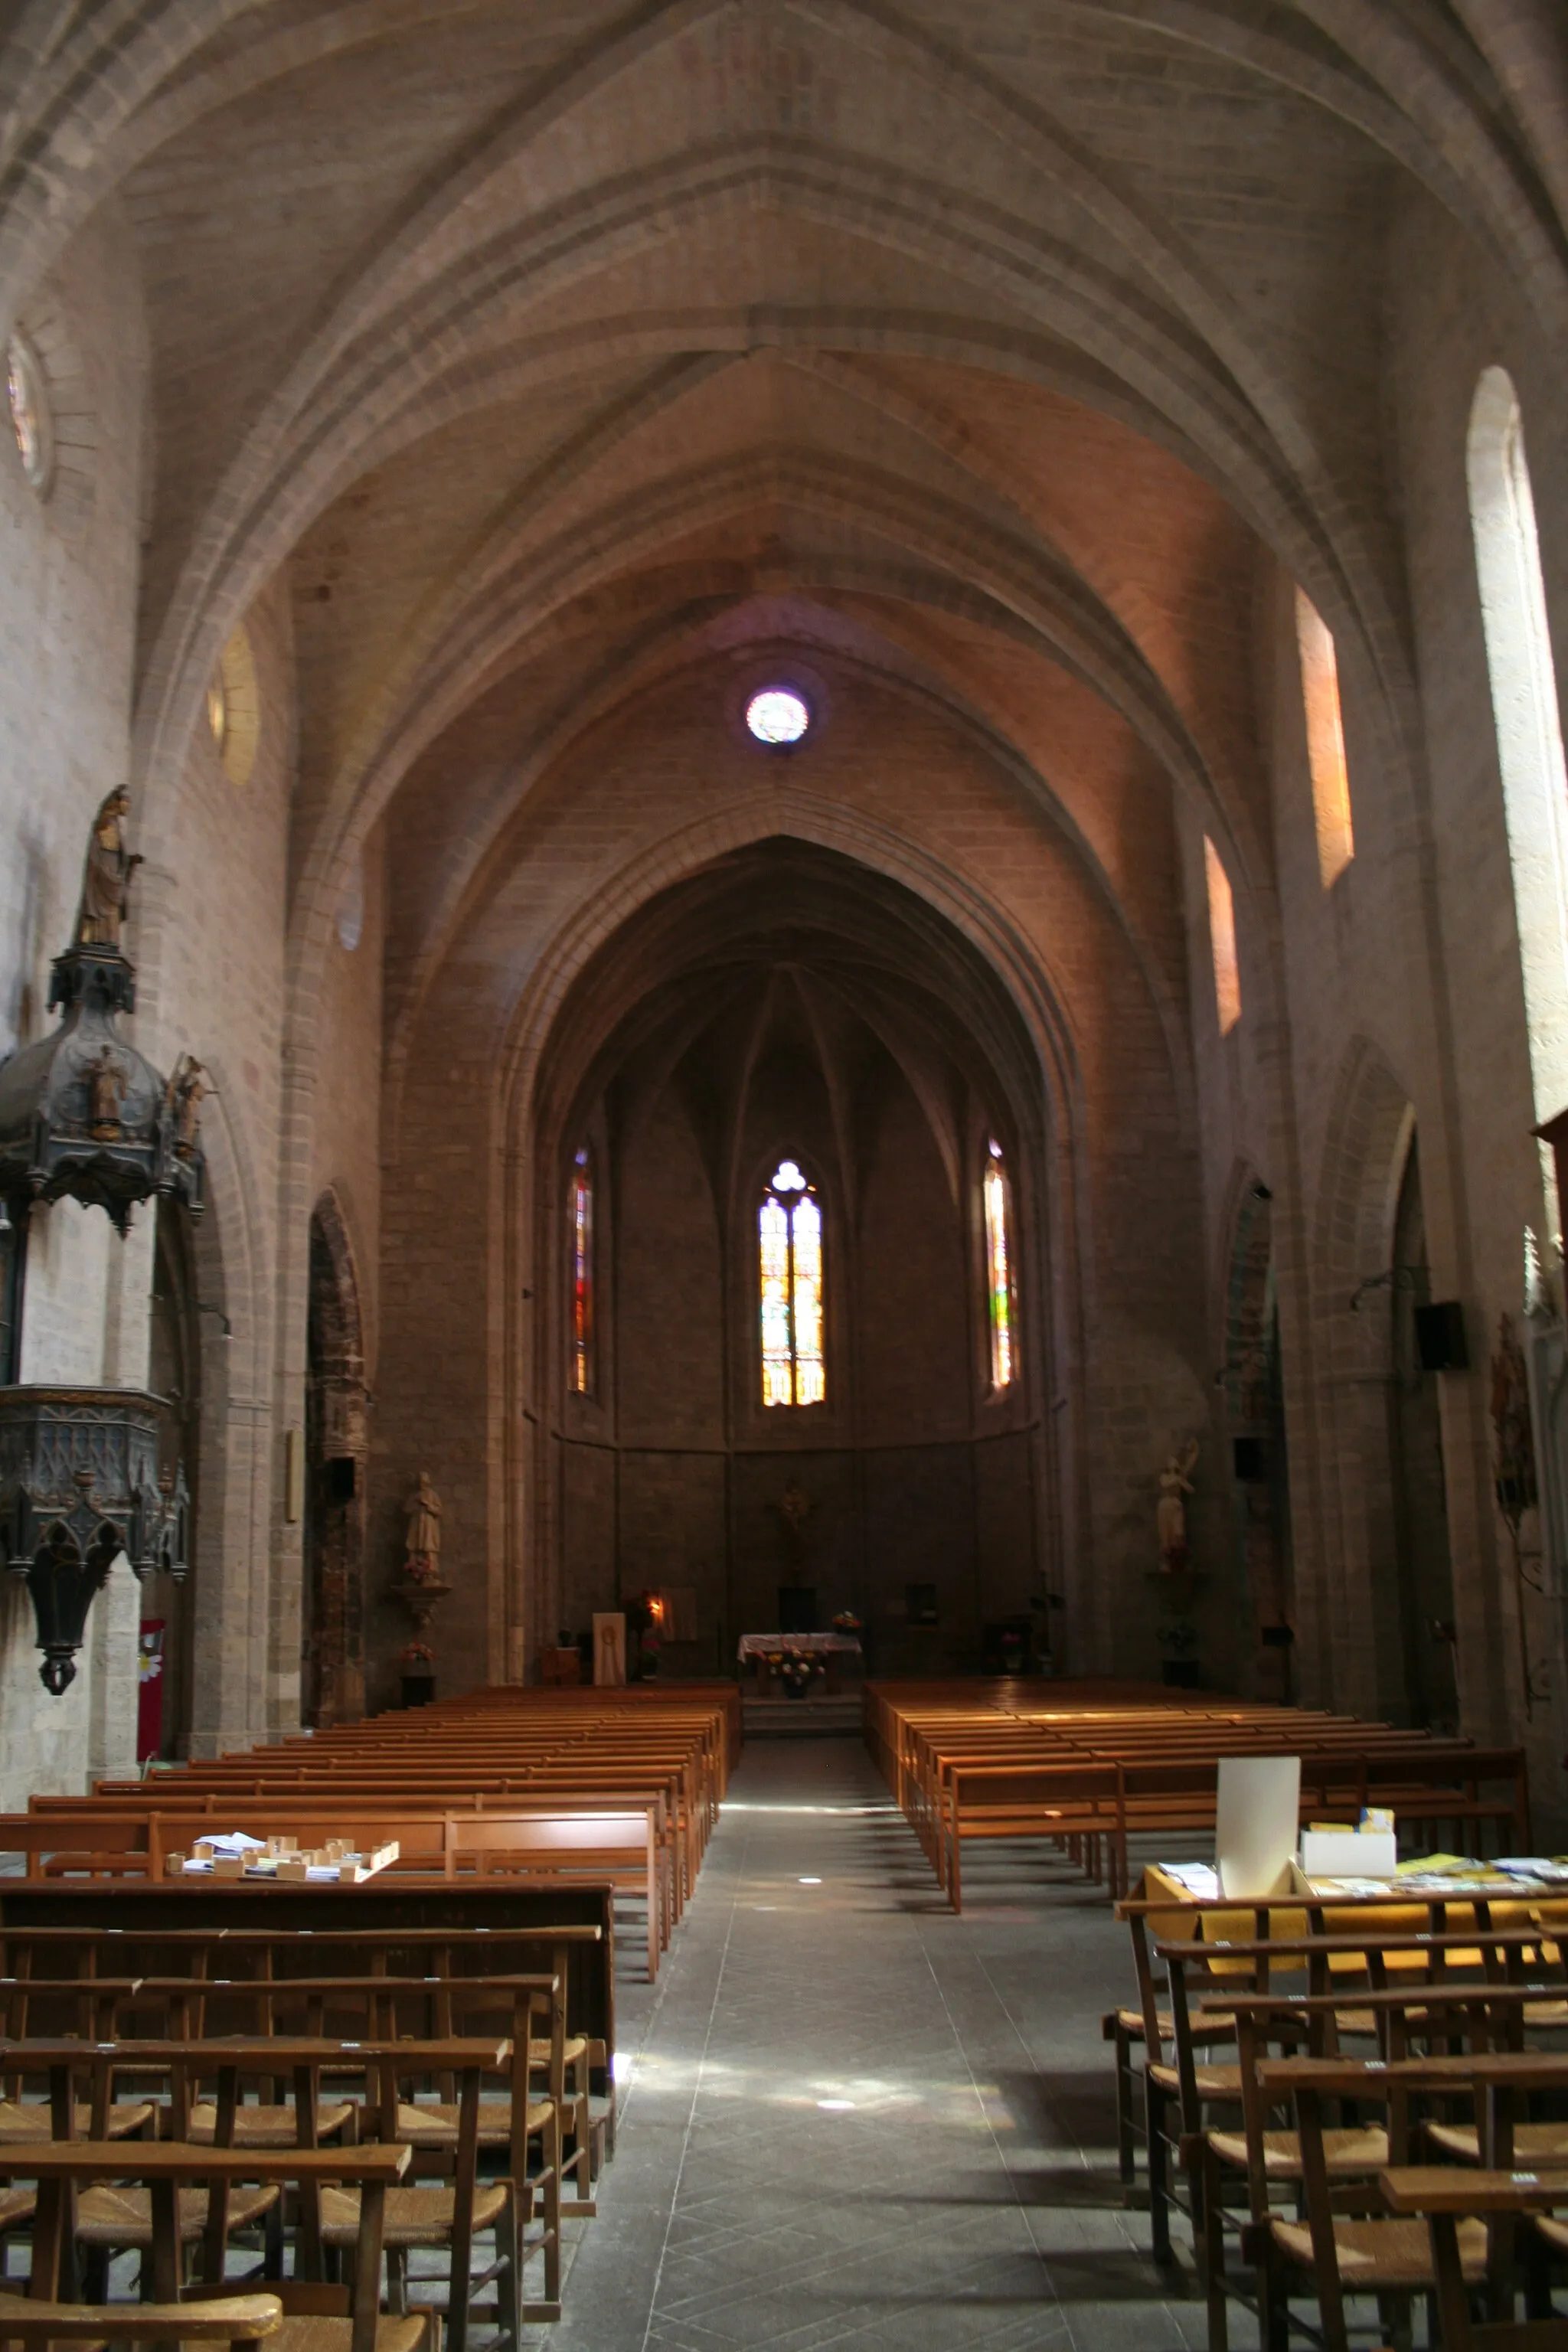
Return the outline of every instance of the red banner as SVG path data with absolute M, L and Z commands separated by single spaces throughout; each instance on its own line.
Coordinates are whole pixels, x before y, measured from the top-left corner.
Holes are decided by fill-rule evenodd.
M 164 1654 L 165 1621 L 142 1621 L 140 1627 L 137 1761 L 143 1762 L 161 1755 L 163 1732 Z

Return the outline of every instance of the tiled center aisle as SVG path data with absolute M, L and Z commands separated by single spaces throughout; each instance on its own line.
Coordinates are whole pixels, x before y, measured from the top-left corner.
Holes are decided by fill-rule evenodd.
M 1052 1863 L 977 1869 L 975 1907 L 955 1921 L 940 1903 L 924 1861 L 858 1743 L 834 1739 L 756 1743 L 747 1750 L 686 1922 L 652 1998 L 621 2029 L 634 2057 L 616 2157 L 569 2279 L 563 2321 L 548 2337 L 560 2352 L 715 2352 L 729 2347 L 897 2346 L 903 2352 L 1060 2343 L 1095 2351 L 1177 2352 L 1202 2340 L 1200 2306 L 1163 2302 L 1163 2282 L 1146 2255 L 1147 2217 L 1122 2210 L 1115 2177 L 1109 2047 L 1100 2038 L 1100 2013 L 1125 1991 L 1130 1957 L 1106 1905 Z

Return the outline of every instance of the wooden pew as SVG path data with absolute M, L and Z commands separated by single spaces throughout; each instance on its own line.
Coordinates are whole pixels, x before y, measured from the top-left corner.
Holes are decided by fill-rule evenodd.
M 650 1979 L 655 1977 L 668 1923 L 663 1863 L 651 1807 L 634 1811 L 461 1812 L 411 1810 L 356 1812 L 235 1803 L 220 1816 L 224 1830 L 292 1836 L 308 1845 L 339 1834 L 366 1847 L 396 1840 L 403 1850 L 385 1878 L 422 1875 L 450 1880 L 510 1874 L 611 1884 L 642 1893 L 647 1906 L 647 1957 Z M 189 1850 L 209 1824 L 180 1811 L 159 1810 L 155 1797 L 144 1806 L 0 1816 L 0 1850 L 25 1853 L 28 1877 L 140 1878 L 156 1884 L 237 1885 L 243 1894 L 267 1899 L 280 1890 L 258 1881 L 166 1880 L 168 1856 Z M 308 1899 L 330 1892 L 363 1892 L 321 1886 L 299 1889 Z M 0 1920 L 11 1891 L 0 1881 Z

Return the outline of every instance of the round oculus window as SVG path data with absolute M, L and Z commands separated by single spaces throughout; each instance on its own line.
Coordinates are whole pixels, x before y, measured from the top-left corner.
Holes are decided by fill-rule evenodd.
M 745 708 L 746 727 L 758 742 L 769 748 L 786 748 L 801 742 L 811 724 L 811 713 L 804 697 L 793 688 L 776 686 L 764 688 L 752 695 Z

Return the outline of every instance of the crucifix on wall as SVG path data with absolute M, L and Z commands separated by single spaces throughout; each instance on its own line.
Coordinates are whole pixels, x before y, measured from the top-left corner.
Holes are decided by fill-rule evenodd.
M 814 1507 L 810 1499 L 792 1476 L 775 1507 L 783 1525 L 793 1573 L 797 1572 L 803 1556 L 804 1543 L 804 1522 Z

